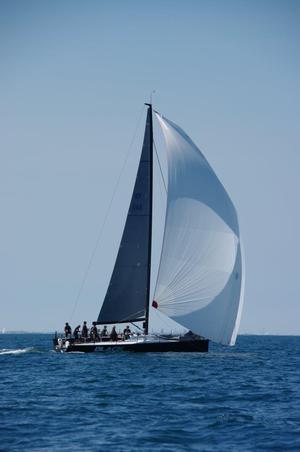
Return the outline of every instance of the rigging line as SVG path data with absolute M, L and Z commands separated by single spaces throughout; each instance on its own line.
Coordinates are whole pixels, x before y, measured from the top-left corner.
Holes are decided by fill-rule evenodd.
M 127 322 L 130 323 L 136 328 L 143 332 L 144 332 L 144 330 L 134 323 L 132 322 Z
M 166 337 L 165 336 L 158 333 L 151 333 L 151 335 L 160 339 L 166 339 Z M 143 332 L 144 332 L 144 330 L 134 323 L 132 322 L 127 322 L 130 323 L 136 328 Z M 170 339 L 171 341 L 171 338 Z
M 106 224 L 119 184 L 126 165 L 134 142 L 136 138 L 137 133 L 140 123 L 143 111 L 144 111 L 144 105 L 140 112 L 138 120 L 137 125 L 134 131 L 133 137 L 129 145 L 125 158 L 124 162 L 115 185 L 111 199 L 109 204 L 102 224 L 99 233 L 97 237 L 96 243 L 93 249 L 86 269 L 74 303 L 74 306 L 70 318 L 70 322 L 74 315 L 82 292 L 87 279 L 88 274 L 93 262 L 96 252 L 104 231 L 104 228 Z
M 164 177 L 162 170 L 160 161 L 157 150 L 156 145 L 154 139 L 153 142 L 156 156 L 158 161 L 160 171 L 164 186 L 166 194 L 167 194 L 167 189 Z

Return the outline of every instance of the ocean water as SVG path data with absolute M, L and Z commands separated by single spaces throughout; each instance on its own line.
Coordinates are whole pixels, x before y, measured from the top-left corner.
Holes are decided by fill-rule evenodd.
M 32 334 L 16 335 L 2 334 L 0 340 L 0 451 L 67 450 L 103 451 L 111 449 L 119 451 L 300 451 L 300 337 L 250 336 L 239 336 L 235 347 L 229 348 L 211 345 L 209 354 L 144 354 L 120 352 L 108 352 L 100 354 L 58 354 L 52 351 L 51 335 Z

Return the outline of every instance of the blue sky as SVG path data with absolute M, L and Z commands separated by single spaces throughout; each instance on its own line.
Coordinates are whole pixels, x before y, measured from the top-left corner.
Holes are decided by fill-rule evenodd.
M 245 249 L 247 270 L 245 305 L 240 332 L 300 333 L 299 283 L 300 227 L 299 196 L 300 189 L 299 122 L 299 32 L 300 6 L 298 1 L 84 1 L 32 1 L 2 1 L 0 5 L 0 113 L 1 117 L 0 150 L 1 157 L 0 176 L 1 227 L 0 284 L 1 315 L 0 328 L 35 330 L 55 330 L 69 317 L 139 119 L 138 133 L 119 186 L 108 222 L 74 316 L 74 322 L 96 318 L 113 263 L 114 244 L 121 230 L 119 217 L 124 217 L 133 173 L 143 130 L 143 103 L 155 88 L 154 103 L 157 109 L 182 126 L 202 150 L 230 194 L 238 210 Z

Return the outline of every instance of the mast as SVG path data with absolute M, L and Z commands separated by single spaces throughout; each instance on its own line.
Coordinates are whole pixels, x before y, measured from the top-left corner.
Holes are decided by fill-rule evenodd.
M 148 106 L 150 114 L 150 174 L 150 188 L 149 192 L 150 198 L 149 200 L 150 204 L 150 213 L 149 211 L 150 219 L 149 231 L 148 244 L 148 265 L 147 286 L 146 309 L 145 320 L 144 324 L 145 326 L 144 330 L 146 335 L 148 334 L 149 330 L 149 321 L 150 299 L 150 295 L 151 273 L 151 265 L 152 243 L 152 228 L 153 206 L 153 120 L 152 107 L 152 103 L 145 103 L 146 106 Z

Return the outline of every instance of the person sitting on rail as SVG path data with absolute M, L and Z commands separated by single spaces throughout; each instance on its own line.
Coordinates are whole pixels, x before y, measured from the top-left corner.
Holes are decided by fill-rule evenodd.
M 98 331 L 96 322 L 93 322 L 93 326 L 91 327 L 90 334 L 92 340 L 94 341 L 99 340 Z
M 117 341 L 118 339 L 118 335 L 116 331 L 116 327 L 114 325 L 113 327 L 110 335 L 110 339 L 113 341 Z
M 131 334 L 131 331 L 128 325 L 127 325 L 123 332 L 125 341 L 127 338 L 128 340 Z
M 108 335 L 107 326 L 105 325 L 101 332 L 101 337 L 104 336 L 102 337 L 107 337 Z

